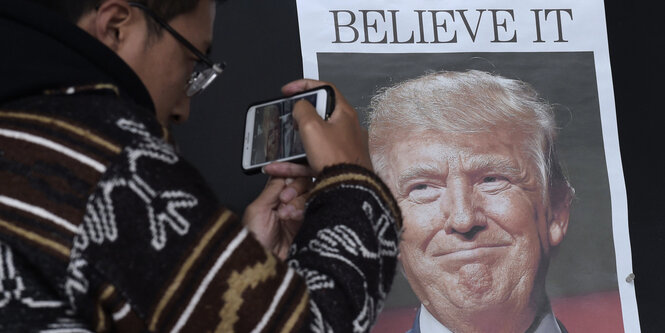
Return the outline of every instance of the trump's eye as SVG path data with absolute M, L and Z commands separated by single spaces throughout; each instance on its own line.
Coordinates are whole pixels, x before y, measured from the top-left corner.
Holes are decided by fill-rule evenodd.
M 510 183 L 509 179 L 507 177 L 490 175 L 492 176 L 484 176 L 478 185 L 479 189 L 486 192 L 497 192 L 505 189 L 509 187 Z
M 408 193 L 408 198 L 412 201 L 418 203 L 426 203 L 434 201 L 439 196 L 439 191 L 437 187 L 428 184 L 420 183 L 421 184 L 416 184 L 410 187 Z

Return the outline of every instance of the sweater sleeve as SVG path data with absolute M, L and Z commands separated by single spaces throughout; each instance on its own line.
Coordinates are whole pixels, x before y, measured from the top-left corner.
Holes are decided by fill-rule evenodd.
M 110 166 L 89 198 L 83 220 L 75 237 L 63 290 L 73 309 L 97 331 L 214 332 L 283 332 L 302 331 L 369 332 L 392 281 L 397 251 L 396 222 L 400 215 L 392 198 L 379 179 L 367 171 L 353 166 L 340 166 L 326 170 L 319 179 L 307 208 L 304 225 L 291 250 L 289 267 L 260 245 L 234 214 L 218 205 L 213 194 L 195 170 L 178 158 L 170 146 L 147 135 L 125 149 L 119 162 Z
M 290 252 L 289 265 L 304 277 L 310 296 L 311 319 L 302 330 L 316 332 L 368 332 L 382 308 L 393 279 L 398 251 L 396 227 L 401 223 L 399 209 L 387 188 L 379 178 L 369 171 L 353 165 L 338 165 L 324 170 L 314 187 L 313 196 L 307 207 L 304 225 L 297 236 Z

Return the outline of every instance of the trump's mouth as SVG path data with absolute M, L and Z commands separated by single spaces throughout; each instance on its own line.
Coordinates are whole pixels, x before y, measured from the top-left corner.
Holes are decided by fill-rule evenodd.
M 450 248 L 434 253 L 433 257 L 439 257 L 460 258 L 458 259 L 468 258 L 479 257 L 496 253 L 498 251 L 500 251 L 509 246 L 509 244 L 502 244 L 471 244 L 455 248 Z

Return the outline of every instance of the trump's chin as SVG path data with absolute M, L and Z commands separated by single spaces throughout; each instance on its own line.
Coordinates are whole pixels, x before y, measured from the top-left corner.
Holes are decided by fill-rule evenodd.
M 493 271 L 489 265 L 484 263 L 470 263 L 460 267 L 454 275 L 450 276 L 445 288 L 447 289 L 442 296 L 446 297 L 448 302 L 455 308 L 477 311 L 482 311 L 505 301 L 505 297 L 502 297 L 500 283 L 493 274 Z
M 492 311 L 498 307 L 509 306 L 511 295 L 515 296 L 515 290 L 509 287 L 510 284 L 505 283 L 504 277 L 496 275 L 497 271 L 488 263 L 476 263 L 463 264 L 454 272 L 441 275 L 437 285 L 432 285 L 428 297 L 429 301 L 438 304 L 438 307 L 447 308 L 446 312 L 450 311 L 455 312 L 460 311 L 467 315 L 474 313 L 486 313 L 486 311 Z
M 472 299 L 478 297 L 483 298 L 483 296 L 492 290 L 493 279 L 491 271 L 487 264 L 477 263 L 469 264 L 462 266 L 458 272 L 458 279 L 457 284 L 461 293 L 466 294 Z

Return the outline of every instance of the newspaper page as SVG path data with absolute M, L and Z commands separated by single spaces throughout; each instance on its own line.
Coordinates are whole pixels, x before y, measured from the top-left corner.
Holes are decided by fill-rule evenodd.
M 404 217 L 400 258 L 402 266 L 379 316 L 374 332 L 426 331 L 435 327 L 458 331 L 488 327 L 533 331 L 548 325 L 572 332 L 640 332 L 633 280 L 625 188 L 619 148 L 603 1 L 489 1 L 297 0 L 304 77 L 332 82 L 359 113 L 363 125 L 370 127 L 371 147 L 376 170 L 398 198 Z

